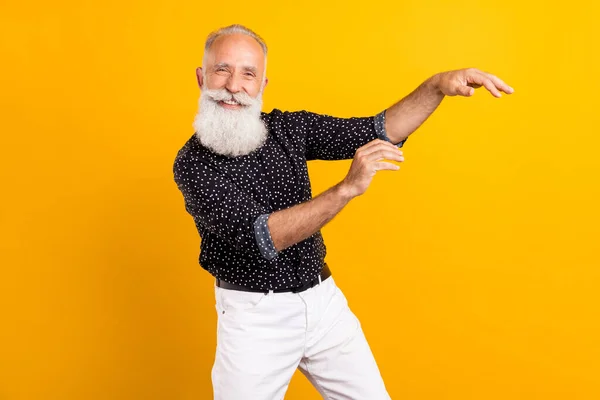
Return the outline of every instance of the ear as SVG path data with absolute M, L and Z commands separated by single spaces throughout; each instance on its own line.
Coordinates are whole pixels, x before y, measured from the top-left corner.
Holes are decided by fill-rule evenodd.
M 263 85 L 263 91 L 265 87 L 266 88 L 267 85 L 269 80 L 267 80 L 269 79 L 265 77 Z
M 197 81 L 200 89 L 203 87 L 203 72 L 202 67 L 198 67 L 196 70 Z

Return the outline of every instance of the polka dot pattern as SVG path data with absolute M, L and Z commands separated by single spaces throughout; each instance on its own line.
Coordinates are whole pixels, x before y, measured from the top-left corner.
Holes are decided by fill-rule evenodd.
M 261 117 L 268 129 L 268 136 L 263 146 L 250 154 L 237 157 L 227 157 L 212 152 L 200 144 L 194 134 L 178 152 L 173 168 L 175 182 L 183 195 L 186 210 L 193 218 L 201 239 L 199 262 L 201 266 L 218 279 L 255 289 L 281 289 L 297 287 L 316 278 L 324 264 L 326 249 L 320 232 L 280 252 L 275 250 L 267 225 L 268 214 L 310 200 L 312 196 L 306 161 L 315 159 L 328 160 L 352 159 L 357 148 L 377 138 L 389 141 L 385 133 L 385 112 L 373 117 L 339 118 L 302 111 L 285 112 L 275 109 L 269 113 L 262 113 Z

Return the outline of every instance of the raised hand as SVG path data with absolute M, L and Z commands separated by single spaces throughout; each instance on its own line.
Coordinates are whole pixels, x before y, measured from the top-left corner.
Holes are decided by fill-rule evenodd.
M 445 95 L 450 96 L 454 96 L 458 95 L 468 97 L 473 95 L 474 89 L 483 86 L 495 97 L 501 97 L 501 92 L 512 94 L 515 90 L 499 78 L 493 75 L 474 68 L 463 69 L 439 73 L 432 78 L 437 88 Z

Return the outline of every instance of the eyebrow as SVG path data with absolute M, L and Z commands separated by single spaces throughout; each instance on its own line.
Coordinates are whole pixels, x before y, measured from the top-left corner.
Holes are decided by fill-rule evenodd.
M 222 68 L 231 69 L 231 65 L 227 63 L 223 62 L 215 64 L 214 69 Z M 243 69 L 246 71 L 253 72 L 255 75 L 257 72 L 257 68 L 252 66 L 243 66 Z
M 222 62 L 222 63 L 215 64 L 214 69 L 223 68 L 225 68 L 230 69 L 230 65 L 226 63 Z

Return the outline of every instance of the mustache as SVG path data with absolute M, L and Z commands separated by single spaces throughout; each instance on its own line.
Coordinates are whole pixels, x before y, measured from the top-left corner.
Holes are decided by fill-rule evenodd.
M 244 106 L 249 106 L 255 104 L 256 100 L 243 91 L 236 93 L 230 93 L 227 89 L 221 89 L 205 90 L 206 96 L 216 102 L 223 101 L 234 101 Z

